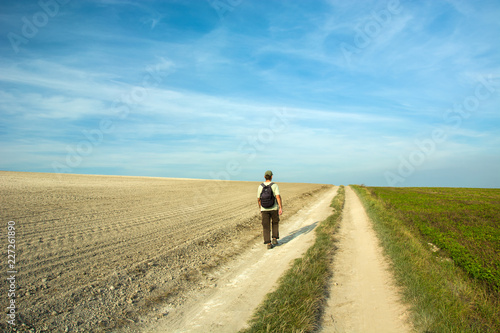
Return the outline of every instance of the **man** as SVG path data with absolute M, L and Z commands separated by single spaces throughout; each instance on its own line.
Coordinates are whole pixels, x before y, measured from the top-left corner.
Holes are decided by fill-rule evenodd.
M 265 172 L 265 182 L 259 185 L 258 192 L 257 191 L 258 204 L 261 212 L 262 218 L 264 244 L 267 244 L 267 248 L 271 249 L 278 244 L 277 239 L 279 239 L 279 215 L 282 215 L 282 203 L 278 185 L 272 182 L 273 175 L 272 171 L 269 170 Z M 263 207 L 268 205 L 264 203 L 261 200 L 269 201 L 264 196 L 263 192 L 267 192 L 265 186 L 269 186 L 272 191 L 272 195 L 274 200 L 274 205 L 271 201 L 272 206 L 268 207 Z M 271 225 L 272 227 L 272 241 L 271 238 Z M 262 200 L 261 198 L 261 194 L 263 195 Z

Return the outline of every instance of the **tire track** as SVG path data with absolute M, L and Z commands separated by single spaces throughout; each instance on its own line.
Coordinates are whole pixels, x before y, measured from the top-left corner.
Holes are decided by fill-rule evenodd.
M 338 232 L 339 239 L 333 265 L 333 275 L 328 304 L 323 317 L 322 332 L 381 332 L 394 333 L 411 332 L 410 325 L 406 322 L 407 314 L 407 307 L 402 304 L 392 275 L 389 270 L 389 264 L 383 253 L 369 219 L 358 197 L 350 187 L 346 187 L 346 198 L 340 228 Z

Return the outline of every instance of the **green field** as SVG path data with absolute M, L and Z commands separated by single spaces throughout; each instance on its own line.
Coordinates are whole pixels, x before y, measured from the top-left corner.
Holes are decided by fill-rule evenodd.
M 388 188 L 370 187 L 369 191 L 384 202 L 387 207 L 396 212 L 401 219 L 407 223 L 416 227 L 425 237 L 448 255 L 453 261 L 473 278 L 485 283 L 491 290 L 498 293 L 500 289 L 500 189 L 439 188 Z

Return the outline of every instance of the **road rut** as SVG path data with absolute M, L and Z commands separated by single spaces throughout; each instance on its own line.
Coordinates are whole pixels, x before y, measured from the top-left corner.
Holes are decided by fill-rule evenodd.
M 358 197 L 350 187 L 346 187 L 346 199 L 341 223 L 338 233 L 339 242 L 337 244 L 338 248 L 334 258 L 333 273 L 329 301 L 323 317 L 322 332 L 361 332 L 365 333 L 374 332 L 399 332 L 411 332 L 411 327 L 407 322 L 408 310 L 400 301 L 393 277 L 389 270 L 389 264 L 383 254 L 377 238 L 370 221 Z

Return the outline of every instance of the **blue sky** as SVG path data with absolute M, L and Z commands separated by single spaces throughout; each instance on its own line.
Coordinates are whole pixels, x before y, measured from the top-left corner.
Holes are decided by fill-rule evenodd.
M 500 187 L 500 1 L 309 1 L 205 0 L 195 1 L 41 0 L 0 3 L 0 170 L 243 180 L 261 180 L 266 169 L 274 170 L 275 181 L 404 186 Z

